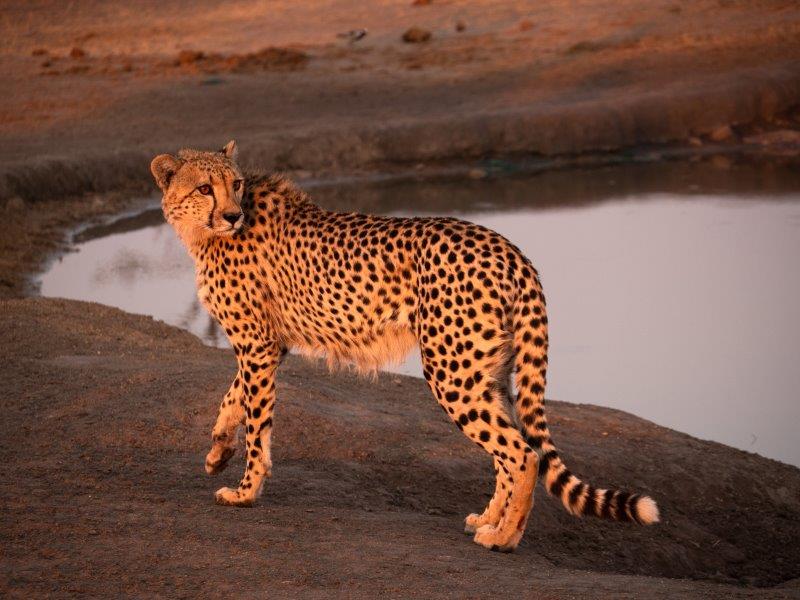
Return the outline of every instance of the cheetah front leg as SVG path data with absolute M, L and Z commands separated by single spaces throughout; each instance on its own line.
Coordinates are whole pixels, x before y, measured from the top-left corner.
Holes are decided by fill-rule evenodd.
M 237 506 L 252 506 L 261 492 L 265 478 L 271 473 L 270 445 L 273 412 L 275 403 L 275 373 L 282 354 L 277 343 L 256 340 L 235 346 L 239 363 L 239 374 L 242 383 L 246 429 L 246 468 L 238 487 L 234 489 L 223 487 L 214 494 L 217 504 Z
M 211 475 L 217 474 L 224 469 L 235 452 L 236 436 L 239 425 L 243 422 L 245 417 L 244 392 L 240 375 L 238 372 L 233 382 L 221 403 L 216 423 L 212 431 L 212 446 L 206 457 L 205 464 L 206 472 Z

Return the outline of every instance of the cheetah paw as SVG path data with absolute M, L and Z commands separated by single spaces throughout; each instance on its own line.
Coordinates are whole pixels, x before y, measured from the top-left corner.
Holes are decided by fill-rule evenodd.
M 487 521 L 483 515 L 472 513 L 465 518 L 465 522 L 464 529 L 465 534 L 470 535 L 474 534 L 479 528 L 487 523 Z
M 210 475 L 214 475 L 224 470 L 227 466 L 228 462 L 235 452 L 235 447 L 224 447 L 221 451 L 214 448 L 207 455 L 205 463 L 205 470 Z
M 522 536 L 522 532 L 516 530 L 513 535 L 509 537 L 502 535 L 502 532 L 496 527 L 490 524 L 486 524 L 478 528 L 474 537 L 474 542 L 493 551 L 504 552 L 513 552 L 517 546 Z
M 242 507 L 250 507 L 254 505 L 256 499 L 244 496 L 237 490 L 226 487 L 223 487 L 215 492 L 215 501 L 218 505 Z

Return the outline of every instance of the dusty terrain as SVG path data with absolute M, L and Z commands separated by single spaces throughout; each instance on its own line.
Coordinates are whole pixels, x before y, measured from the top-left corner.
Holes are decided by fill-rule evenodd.
M 420 380 L 387 375 L 371 383 L 346 374 L 328 376 L 320 367 L 290 358 L 279 372 L 279 403 L 274 441 L 276 466 L 261 503 L 250 510 L 214 506 L 213 490 L 237 479 L 241 466 L 237 460 L 217 479 L 204 475 L 203 460 L 218 398 L 226 388 L 235 365 L 231 353 L 205 347 L 189 334 L 153 321 L 94 304 L 42 299 L 0 301 L 0 475 L 0 537 L 2 552 L 0 583 L 5 597 L 57 596 L 220 597 L 233 594 L 259 597 L 406 596 L 577 598 L 698 598 L 799 597 L 800 473 L 796 468 L 671 431 L 616 410 L 549 402 L 554 433 L 573 470 L 598 482 L 635 488 L 654 495 L 663 507 L 663 524 L 646 528 L 572 518 L 540 490 L 524 543 L 513 556 L 486 552 L 461 533 L 462 518 L 486 502 L 492 486 L 490 462 L 447 421 Z
M 606 1 L 476 1 L 437 0 L 417 6 L 409 0 L 364 2 L 352 0 L 319 3 L 243 0 L 228 3 L 160 1 L 66 3 L 41 0 L 23 3 L 4 2 L 0 15 L 0 71 L 6 90 L 0 101 L 0 198 L 38 199 L 125 187 L 139 190 L 148 178 L 146 166 L 153 154 L 183 145 L 215 146 L 237 137 L 246 159 L 267 167 L 314 172 L 346 172 L 512 154 L 563 154 L 612 150 L 643 144 L 734 143 L 763 128 L 797 128 L 800 117 L 800 6 L 791 0 L 619 0 L 610 11 Z M 429 41 L 404 44 L 402 34 L 413 26 L 431 33 Z M 363 39 L 351 42 L 336 35 L 362 27 L 369 31 Z

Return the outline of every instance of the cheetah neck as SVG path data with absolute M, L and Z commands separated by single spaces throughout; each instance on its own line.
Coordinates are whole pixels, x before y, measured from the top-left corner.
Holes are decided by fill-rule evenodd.
M 214 238 L 201 228 L 195 227 L 191 228 L 183 227 L 173 224 L 176 234 L 187 251 L 196 263 L 201 255 L 205 250 Z

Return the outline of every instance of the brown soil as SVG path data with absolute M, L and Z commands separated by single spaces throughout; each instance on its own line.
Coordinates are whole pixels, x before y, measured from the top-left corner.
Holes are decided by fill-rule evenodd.
M 346 374 L 330 376 L 319 366 L 291 358 L 280 370 L 274 472 L 260 504 L 250 510 L 214 506 L 213 490 L 236 479 L 241 466 L 237 460 L 216 480 L 204 476 L 203 461 L 217 402 L 233 374 L 232 353 L 205 347 L 191 335 L 152 320 L 94 304 L 45 299 L 0 301 L 0 407 L 2 590 L 7 598 L 51 595 L 217 597 L 230 594 L 281 597 L 375 597 L 380 594 L 427 597 L 510 597 L 719 598 L 756 597 L 768 592 L 740 586 L 784 584 L 768 589 L 769 598 L 800 597 L 800 570 L 800 473 L 796 468 L 668 430 L 622 412 L 591 406 L 549 402 L 549 412 L 556 436 L 574 471 L 600 483 L 630 487 L 652 494 L 663 506 L 663 524 L 647 528 L 572 518 L 540 490 L 524 543 L 513 556 L 486 552 L 461 533 L 463 516 L 486 503 L 491 487 L 491 462 L 446 421 L 421 380 L 385 375 L 370 383 Z
M 705 143 L 719 127 L 732 126 L 729 145 L 762 127 L 797 128 L 800 93 L 800 4 L 775 0 L 618 0 L 610 11 L 605 0 L 588 0 L 577 7 L 566 0 L 443 2 L 414 5 L 410 0 L 324 3 L 242 0 L 231 5 L 204 0 L 188 3 L 177 0 L 122 2 L 95 0 L 73 3 L 38 0 L 4 5 L 0 28 L 0 75 L 9 91 L 0 101 L 0 198 L 37 199 L 140 185 L 148 179 L 147 165 L 152 155 L 184 145 L 214 147 L 236 137 L 246 159 L 266 167 L 335 172 L 501 155 L 564 154 L 613 150 L 642 144 Z M 426 43 L 404 44 L 401 34 L 412 28 L 432 33 Z M 369 31 L 359 42 L 337 36 L 363 27 Z

